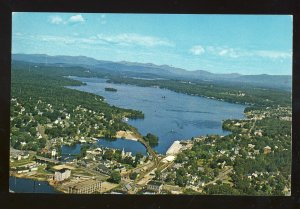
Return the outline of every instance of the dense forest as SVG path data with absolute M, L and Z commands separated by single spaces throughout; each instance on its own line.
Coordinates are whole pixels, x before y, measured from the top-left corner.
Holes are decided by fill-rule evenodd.
M 51 138 L 80 136 L 85 137 L 114 137 L 119 130 L 130 130 L 135 131 L 137 130 L 121 120 L 123 117 L 132 118 L 144 118 L 143 112 L 129 109 L 124 109 L 112 106 L 103 101 L 103 97 L 92 94 L 66 88 L 64 86 L 81 85 L 85 84 L 65 77 L 66 75 L 84 76 L 89 73 L 81 68 L 64 68 L 62 69 L 55 67 L 36 66 L 28 63 L 17 62 L 12 64 L 11 79 L 11 144 L 14 148 L 36 150 L 45 147 L 47 136 Z

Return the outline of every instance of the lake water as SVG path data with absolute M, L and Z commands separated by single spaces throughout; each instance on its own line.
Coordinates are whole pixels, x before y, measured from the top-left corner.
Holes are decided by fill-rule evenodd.
M 128 123 L 137 128 L 141 134 L 153 133 L 159 137 L 159 144 L 153 149 L 160 153 L 164 154 L 175 140 L 189 139 L 196 136 L 211 134 L 216 134 L 225 135 L 229 133 L 222 130 L 222 121 L 226 119 L 240 119 L 244 118 L 243 112 L 246 106 L 242 105 L 229 103 L 210 99 L 178 93 L 166 89 L 162 89 L 151 87 L 140 87 L 132 85 L 106 83 L 106 79 L 71 77 L 71 78 L 88 84 L 84 86 L 73 86 L 69 88 L 92 93 L 103 96 L 108 103 L 119 107 L 140 110 L 145 113 L 145 119 L 129 120 Z M 125 140 L 118 139 L 117 141 L 111 142 L 100 140 L 98 144 L 110 147 L 122 149 L 133 152 L 140 148 L 143 153 L 145 147 L 139 148 L 139 142 L 129 142 Z M 106 86 L 117 89 L 117 92 L 105 91 Z
M 132 156 L 139 152 L 140 153 L 144 155 L 146 154 L 146 150 L 144 146 L 141 143 L 134 141 L 123 139 L 110 140 L 104 139 L 100 139 L 97 143 L 98 146 L 101 147 L 113 148 L 121 150 L 124 149 L 124 151 L 128 152 L 132 152 Z M 82 144 L 76 144 L 72 146 L 63 145 L 62 148 L 62 161 L 71 161 L 77 157 L 75 155 L 79 154 L 81 149 Z
M 11 176 L 9 178 L 9 189 L 17 193 L 60 193 L 56 190 L 45 181 L 38 181 L 30 179 L 20 178 L 18 178 Z

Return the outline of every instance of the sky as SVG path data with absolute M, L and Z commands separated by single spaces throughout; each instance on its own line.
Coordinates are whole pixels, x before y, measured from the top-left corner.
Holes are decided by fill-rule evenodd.
M 204 70 L 214 73 L 238 73 L 248 75 L 255 74 L 292 75 L 292 15 L 215 15 L 193 14 L 145 14 L 81 13 L 34 13 L 12 12 L 12 53 L 60 55 L 85 56 L 101 60 L 138 62 L 143 63 L 151 63 L 159 65 L 167 65 L 188 70 Z

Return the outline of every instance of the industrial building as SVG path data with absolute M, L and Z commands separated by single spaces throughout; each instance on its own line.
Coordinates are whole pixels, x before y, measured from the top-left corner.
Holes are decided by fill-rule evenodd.
M 79 194 L 90 194 L 95 192 L 96 191 L 101 189 L 102 182 L 100 181 L 90 179 L 82 182 L 76 183 L 68 187 L 68 193 Z

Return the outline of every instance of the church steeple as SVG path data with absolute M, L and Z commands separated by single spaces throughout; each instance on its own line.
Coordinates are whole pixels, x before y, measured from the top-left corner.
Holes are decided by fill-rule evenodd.
M 126 157 L 125 156 L 125 152 L 123 147 L 122 154 L 122 158 Z

